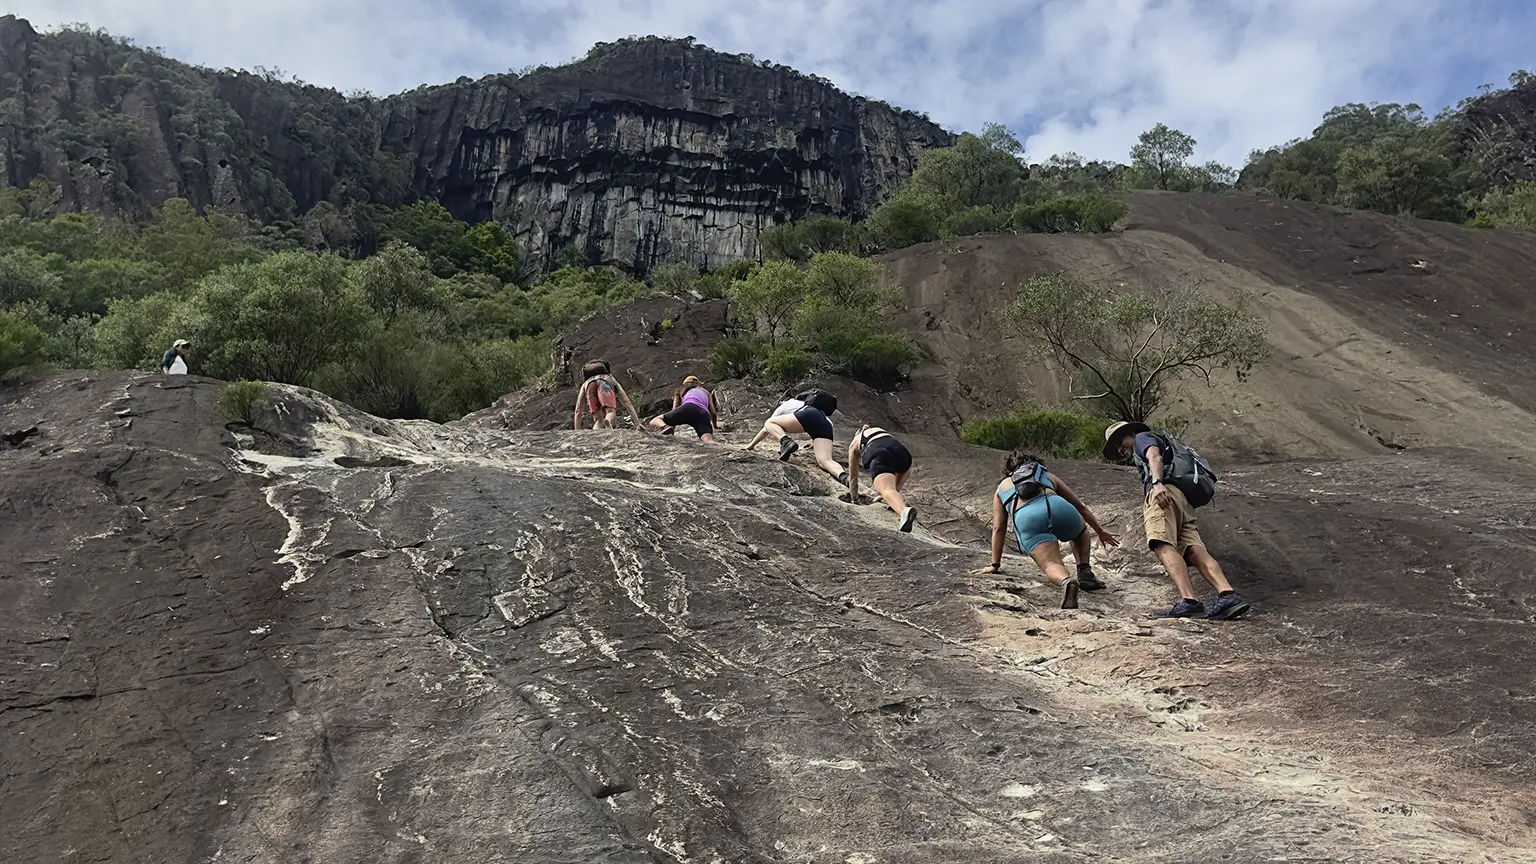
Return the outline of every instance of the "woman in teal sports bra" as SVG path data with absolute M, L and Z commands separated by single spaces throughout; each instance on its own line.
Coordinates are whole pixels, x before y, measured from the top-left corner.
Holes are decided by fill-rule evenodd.
M 991 556 L 992 564 L 977 573 L 1000 573 L 1004 542 L 1010 521 L 1022 551 L 1029 556 L 1053 584 L 1063 588 L 1062 609 L 1077 608 L 1078 589 L 1097 590 L 1105 587 L 1092 571 L 1090 561 L 1091 545 L 1090 528 L 1107 547 L 1117 546 L 1119 538 L 1102 527 L 1092 512 L 1057 475 L 1044 470 L 1043 464 L 1031 453 L 1020 447 L 1004 458 L 1004 478 L 995 490 Z M 1041 492 L 1026 502 L 1013 502 L 1017 494 L 1012 479 L 1015 470 L 1030 463 L 1040 463 Z M 1077 564 L 1077 576 L 1069 575 L 1063 562 L 1059 544 L 1064 541 L 1072 543 Z

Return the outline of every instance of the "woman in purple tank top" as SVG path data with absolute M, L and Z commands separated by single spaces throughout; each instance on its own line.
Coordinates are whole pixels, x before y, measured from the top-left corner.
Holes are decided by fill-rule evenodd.
M 680 425 L 690 425 L 696 432 L 700 440 L 706 443 L 713 443 L 714 427 L 717 421 L 717 407 L 712 393 L 697 376 L 688 376 L 678 390 L 673 393 L 673 409 L 653 419 L 649 425 L 656 428 L 666 429 Z

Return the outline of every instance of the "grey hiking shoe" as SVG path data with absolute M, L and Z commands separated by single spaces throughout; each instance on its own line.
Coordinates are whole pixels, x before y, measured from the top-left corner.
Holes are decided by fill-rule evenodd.
M 1148 617 L 1153 619 L 1172 618 L 1186 618 L 1203 617 L 1205 613 L 1205 607 L 1199 600 L 1186 598 L 1181 600 L 1170 609 L 1152 613 Z
M 899 531 L 906 533 L 910 533 L 917 519 L 917 512 L 915 508 L 910 506 L 905 509 L 901 515 L 899 523 Z
M 1235 620 L 1244 616 L 1250 611 L 1251 607 L 1250 603 L 1234 592 L 1226 597 L 1218 596 L 1211 606 L 1205 618 L 1215 620 Z
M 1063 585 L 1063 594 L 1060 608 L 1065 609 L 1078 609 L 1079 580 L 1075 578 L 1070 578 Z
M 780 440 L 779 457 L 780 461 L 787 462 L 792 455 L 799 449 L 798 443 L 792 438 L 786 436 Z

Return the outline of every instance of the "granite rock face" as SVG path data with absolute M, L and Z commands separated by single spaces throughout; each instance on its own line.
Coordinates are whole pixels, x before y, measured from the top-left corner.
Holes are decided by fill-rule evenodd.
M 304 862 L 846 862 L 1531 861 L 1531 640 L 1532 558 L 1530 477 L 1455 457 L 1332 465 L 1321 480 L 1291 465 L 1228 473 L 1222 506 L 1202 512 L 1209 539 L 1263 612 L 1248 622 L 1149 624 L 1142 615 L 1169 595 L 1129 517 L 1137 488 L 1124 468 L 1058 464 L 1126 541 L 1096 563 L 1110 587 L 1070 613 L 1018 558 L 1002 576 L 977 576 L 976 522 L 995 479 L 995 454 L 916 436 L 913 499 L 926 513 L 961 512 L 900 535 L 888 512 L 840 503 L 824 474 L 740 448 L 744 432 L 713 446 L 628 432 L 553 432 L 376 420 L 306 391 L 279 387 L 253 429 L 223 427 L 214 411 L 219 382 L 126 374 L 59 375 L 8 393 L 0 407 L 0 605 L 1 860 Z M 1424 507 L 1427 490 L 1475 474 L 1453 512 Z
M 911 171 L 921 148 L 953 144 L 953 136 L 921 116 L 839 91 L 827 81 L 746 57 L 715 52 L 687 40 L 635 39 L 597 46 L 580 62 L 524 75 L 494 75 L 382 98 L 349 96 L 264 74 L 198 69 L 90 32 L 38 35 L 24 19 L 0 17 L 0 106 L 0 173 L 15 186 L 42 175 L 60 187 L 59 207 L 142 216 L 171 196 L 243 211 L 265 221 L 295 219 L 319 203 L 440 201 L 459 218 L 477 222 L 499 217 L 514 224 L 532 264 L 546 263 L 555 250 L 572 245 L 589 260 L 643 271 L 662 261 L 690 262 L 704 269 L 757 255 L 757 232 L 769 225 L 814 213 L 864 217 Z

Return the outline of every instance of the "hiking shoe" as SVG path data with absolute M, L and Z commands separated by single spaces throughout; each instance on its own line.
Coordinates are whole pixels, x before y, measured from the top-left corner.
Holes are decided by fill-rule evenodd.
M 1250 603 L 1234 592 L 1232 595 L 1225 597 L 1217 596 L 1205 618 L 1215 620 L 1235 620 L 1247 614 L 1251 607 Z
M 1206 611 L 1200 600 L 1192 599 L 1182 599 L 1168 610 L 1152 613 L 1149 617 L 1154 619 L 1171 618 L 1185 618 L 1202 617 Z
M 1093 591 L 1102 590 L 1107 587 L 1102 581 L 1098 579 L 1091 569 L 1086 568 L 1082 568 L 1077 570 L 1077 579 L 1082 590 Z
M 906 533 L 910 533 L 917 519 L 917 512 L 915 508 L 910 506 L 905 509 L 901 515 L 899 525 L 899 531 Z
M 675 431 L 675 426 L 665 426 L 660 430 L 659 434 L 664 436 L 669 435 L 673 435 Z
M 787 436 L 781 439 L 779 457 L 780 461 L 787 461 L 799 448 L 798 442 Z
M 1063 594 L 1060 609 L 1078 609 L 1079 580 L 1076 578 L 1069 578 L 1063 585 Z
M 837 476 L 836 481 L 845 487 L 849 487 L 850 477 L 847 471 L 843 471 Z

